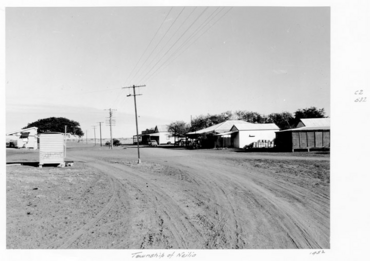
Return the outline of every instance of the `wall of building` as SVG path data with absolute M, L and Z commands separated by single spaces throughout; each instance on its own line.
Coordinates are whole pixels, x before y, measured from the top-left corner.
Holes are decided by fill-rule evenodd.
M 293 132 L 292 135 L 292 149 L 301 149 L 320 148 L 325 148 L 330 146 L 330 131 L 318 130 L 316 131 L 309 131 Z
M 159 144 L 165 144 L 169 143 L 169 142 L 173 144 L 174 142 L 174 137 L 170 134 L 172 133 L 166 132 L 163 132 L 159 133 Z
M 40 165 L 47 164 L 59 163 L 63 163 L 64 162 L 65 154 L 65 145 L 64 136 L 61 134 L 41 134 L 40 137 L 40 151 L 39 155 L 40 161 Z
M 276 135 L 276 130 L 261 130 L 259 131 L 238 131 L 236 135 L 232 135 L 232 142 L 235 148 L 243 148 L 247 145 L 249 145 L 254 142 L 256 142 L 259 140 L 267 140 L 272 141 L 275 139 Z

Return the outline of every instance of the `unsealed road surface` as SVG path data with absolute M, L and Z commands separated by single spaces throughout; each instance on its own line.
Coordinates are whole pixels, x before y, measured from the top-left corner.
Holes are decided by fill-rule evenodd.
M 319 248 L 330 248 L 330 234 L 329 217 L 330 203 L 329 197 L 330 191 L 329 156 L 307 157 L 276 154 L 252 154 L 213 150 L 182 150 L 158 148 L 141 148 L 142 164 L 136 164 L 137 153 L 135 148 L 90 148 L 73 148 L 68 151 L 68 158 L 74 160 L 76 164 L 83 164 L 100 175 L 90 183 L 92 189 L 99 180 L 105 180 L 107 195 L 95 213 L 83 223 L 71 230 L 63 236 L 49 244 L 45 248 L 90 248 L 161 249 L 211 249 L 220 248 L 224 249 Z

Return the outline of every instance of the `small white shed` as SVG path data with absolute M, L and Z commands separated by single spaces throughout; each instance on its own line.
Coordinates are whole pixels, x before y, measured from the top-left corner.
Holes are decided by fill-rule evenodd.
M 25 148 L 32 149 L 36 150 L 38 148 L 37 139 L 37 127 L 31 127 L 29 128 L 23 129 L 19 131 L 8 134 L 7 135 L 7 143 L 9 143 L 9 146 L 19 148 Z
M 261 140 L 271 142 L 275 139 L 276 135 L 274 132 L 279 131 L 279 127 L 273 123 L 258 124 L 248 123 L 244 123 L 242 124 L 235 124 L 230 130 L 232 143 L 235 148 L 243 148 L 253 143 Z
M 64 135 L 61 133 L 52 132 L 40 134 L 39 139 L 40 144 L 39 155 L 39 165 L 40 169 L 44 164 L 59 164 L 64 167 L 65 163 L 66 152 L 65 147 L 66 146 L 65 141 Z
M 155 140 L 159 143 L 157 144 L 168 144 L 172 143 L 172 145 L 175 141 L 173 135 L 169 132 L 168 131 L 168 126 L 164 125 L 157 125 L 155 128 L 155 132 L 150 134 L 149 133 L 150 139 L 151 140 Z

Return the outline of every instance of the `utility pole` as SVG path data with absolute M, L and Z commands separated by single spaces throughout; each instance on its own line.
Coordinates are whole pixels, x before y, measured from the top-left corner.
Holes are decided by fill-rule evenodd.
M 102 122 L 98 122 L 100 126 L 100 145 L 102 148 L 102 138 L 101 125 Z
M 140 94 L 136 94 L 136 88 L 143 87 L 147 86 L 145 85 L 137 85 L 139 86 L 132 85 L 134 86 L 124 87 L 123 88 L 123 89 L 128 88 L 132 88 L 133 90 L 133 95 L 130 94 L 126 96 L 128 97 L 133 96 L 134 98 L 135 113 L 136 125 L 136 137 L 137 141 L 138 157 L 138 164 L 142 163 L 141 162 L 140 155 L 139 145 L 138 128 L 138 122 L 136 100 L 136 96 L 142 95 Z
M 112 110 L 111 108 L 107 110 L 109 110 L 109 118 L 110 134 L 110 148 L 113 149 L 113 145 L 112 132 L 112 111 L 116 111 L 114 110 Z
M 64 158 L 66 158 L 66 137 L 67 129 L 67 125 L 65 125 L 65 129 L 64 142 Z
M 93 146 L 96 146 L 96 135 L 95 130 L 96 126 L 92 126 L 94 130 L 94 143 L 95 145 Z
M 86 145 L 87 143 L 87 139 L 88 141 L 87 135 L 88 131 L 86 129 Z

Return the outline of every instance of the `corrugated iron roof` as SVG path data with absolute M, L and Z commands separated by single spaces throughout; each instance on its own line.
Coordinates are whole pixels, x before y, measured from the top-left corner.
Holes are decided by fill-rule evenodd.
M 330 127 L 330 118 L 306 118 L 304 119 L 300 119 L 300 120 L 306 128 L 307 127 Z
M 196 134 L 215 133 L 221 133 L 229 131 L 233 125 L 243 123 L 248 124 L 248 122 L 241 120 L 230 120 L 223 122 L 206 128 L 204 129 L 193 132 L 186 133 L 190 135 L 192 134 Z
M 6 135 L 13 135 L 17 134 L 21 135 L 21 132 L 25 132 L 30 131 L 30 132 L 32 131 L 36 131 L 36 133 L 38 128 L 36 127 L 31 127 L 29 128 L 21 129 L 21 130 L 14 132 L 9 133 Z
M 307 131 L 324 130 L 330 130 L 330 126 L 323 126 L 321 127 L 304 127 L 289 129 L 283 130 L 278 132 L 294 132 Z
M 239 124 L 235 124 L 230 130 L 234 128 L 235 127 L 238 131 L 242 131 L 259 130 L 280 130 L 278 126 L 276 124 L 272 123 L 243 123 Z

